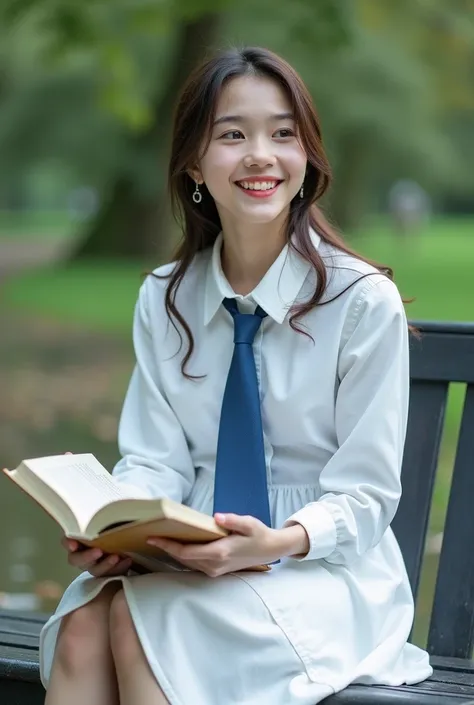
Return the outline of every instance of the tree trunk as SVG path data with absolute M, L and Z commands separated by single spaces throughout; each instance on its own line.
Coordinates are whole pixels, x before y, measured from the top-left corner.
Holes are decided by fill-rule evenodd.
M 353 132 L 349 132 L 340 136 L 338 142 L 338 157 L 333 186 L 329 198 L 329 211 L 332 219 L 341 230 L 346 232 L 357 228 L 370 208 L 370 177 L 373 160 L 373 152 L 369 140 L 365 139 L 363 134 Z
M 135 257 L 161 263 L 169 257 L 173 244 L 173 228 L 168 202 L 166 178 L 158 179 L 159 186 L 149 195 L 144 196 L 128 174 L 118 173 L 112 186 L 109 199 L 104 202 L 90 229 L 74 253 L 72 258 L 122 258 Z M 157 170 L 165 170 L 169 153 L 172 125 L 172 115 L 176 97 L 188 74 L 201 59 L 205 50 L 213 44 L 218 33 L 219 19 L 218 14 L 207 14 L 196 19 L 180 23 L 173 64 L 170 68 L 169 80 L 165 89 L 153 105 L 153 123 L 147 131 L 130 139 L 132 151 L 138 151 L 148 157 L 152 155 Z

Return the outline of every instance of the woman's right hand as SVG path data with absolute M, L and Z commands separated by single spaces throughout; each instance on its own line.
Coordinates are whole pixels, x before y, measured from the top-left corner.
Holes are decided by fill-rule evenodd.
M 106 577 L 126 574 L 132 566 L 132 560 L 129 558 L 125 558 L 112 554 L 105 554 L 100 549 L 96 548 L 82 547 L 78 541 L 63 537 L 62 544 L 68 552 L 68 564 L 83 571 L 87 571 L 95 577 Z

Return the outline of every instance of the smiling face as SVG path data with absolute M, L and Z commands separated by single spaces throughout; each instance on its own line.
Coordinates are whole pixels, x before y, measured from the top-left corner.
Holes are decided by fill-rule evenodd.
M 231 80 L 223 90 L 218 103 L 210 143 L 200 162 L 198 170 L 192 172 L 192 176 L 200 182 L 204 181 L 216 204 L 224 229 L 226 224 L 265 224 L 288 216 L 291 200 L 297 195 L 304 180 L 307 158 L 297 136 L 297 129 L 288 98 L 277 82 L 267 78 L 252 76 L 245 76 Z

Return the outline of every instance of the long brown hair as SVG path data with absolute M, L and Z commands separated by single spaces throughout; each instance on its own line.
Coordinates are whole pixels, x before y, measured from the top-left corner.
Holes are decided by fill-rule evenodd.
M 328 189 L 331 179 L 331 171 L 322 143 L 320 123 L 310 95 L 301 78 L 286 61 L 264 48 L 227 49 L 206 61 L 191 74 L 181 93 L 176 108 L 168 178 L 173 213 L 181 228 L 183 235 L 174 257 L 176 264 L 172 272 L 166 289 L 165 304 L 168 317 L 182 339 L 177 323 L 182 327 L 187 338 L 188 346 L 181 365 L 182 373 L 192 379 L 185 369 L 194 349 L 194 339 L 189 326 L 175 304 L 176 294 L 181 282 L 197 253 L 212 246 L 221 230 L 220 219 L 214 200 L 203 183 L 201 191 L 203 200 L 197 207 L 192 200 L 194 182 L 187 172 L 197 165 L 202 155 L 202 146 L 209 144 L 218 101 L 224 86 L 234 78 L 249 75 L 269 78 L 277 82 L 288 96 L 294 113 L 300 139 L 307 157 L 307 165 L 303 198 L 297 197 L 292 200 L 287 225 L 287 238 L 289 245 L 308 261 L 317 274 L 315 291 L 310 299 L 291 308 L 289 323 L 294 330 L 307 335 L 298 324 L 299 320 L 314 307 L 330 301 L 321 301 L 327 286 L 327 271 L 321 256 L 313 245 L 310 236 L 310 228 L 314 229 L 324 241 L 344 252 L 373 265 L 381 272 L 392 278 L 392 270 L 365 259 L 349 248 L 315 204 Z M 334 298 L 339 296 L 366 275 L 362 275 Z

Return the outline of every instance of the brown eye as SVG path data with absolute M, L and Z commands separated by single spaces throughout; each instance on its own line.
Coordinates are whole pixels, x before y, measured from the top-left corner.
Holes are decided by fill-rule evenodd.
M 288 128 L 281 128 L 276 132 L 274 136 L 278 138 L 284 138 L 293 137 L 294 135 L 294 131 Z
M 239 131 L 235 130 L 236 131 L 230 131 L 222 135 L 221 138 L 222 139 L 237 140 L 243 138 L 243 134 Z

